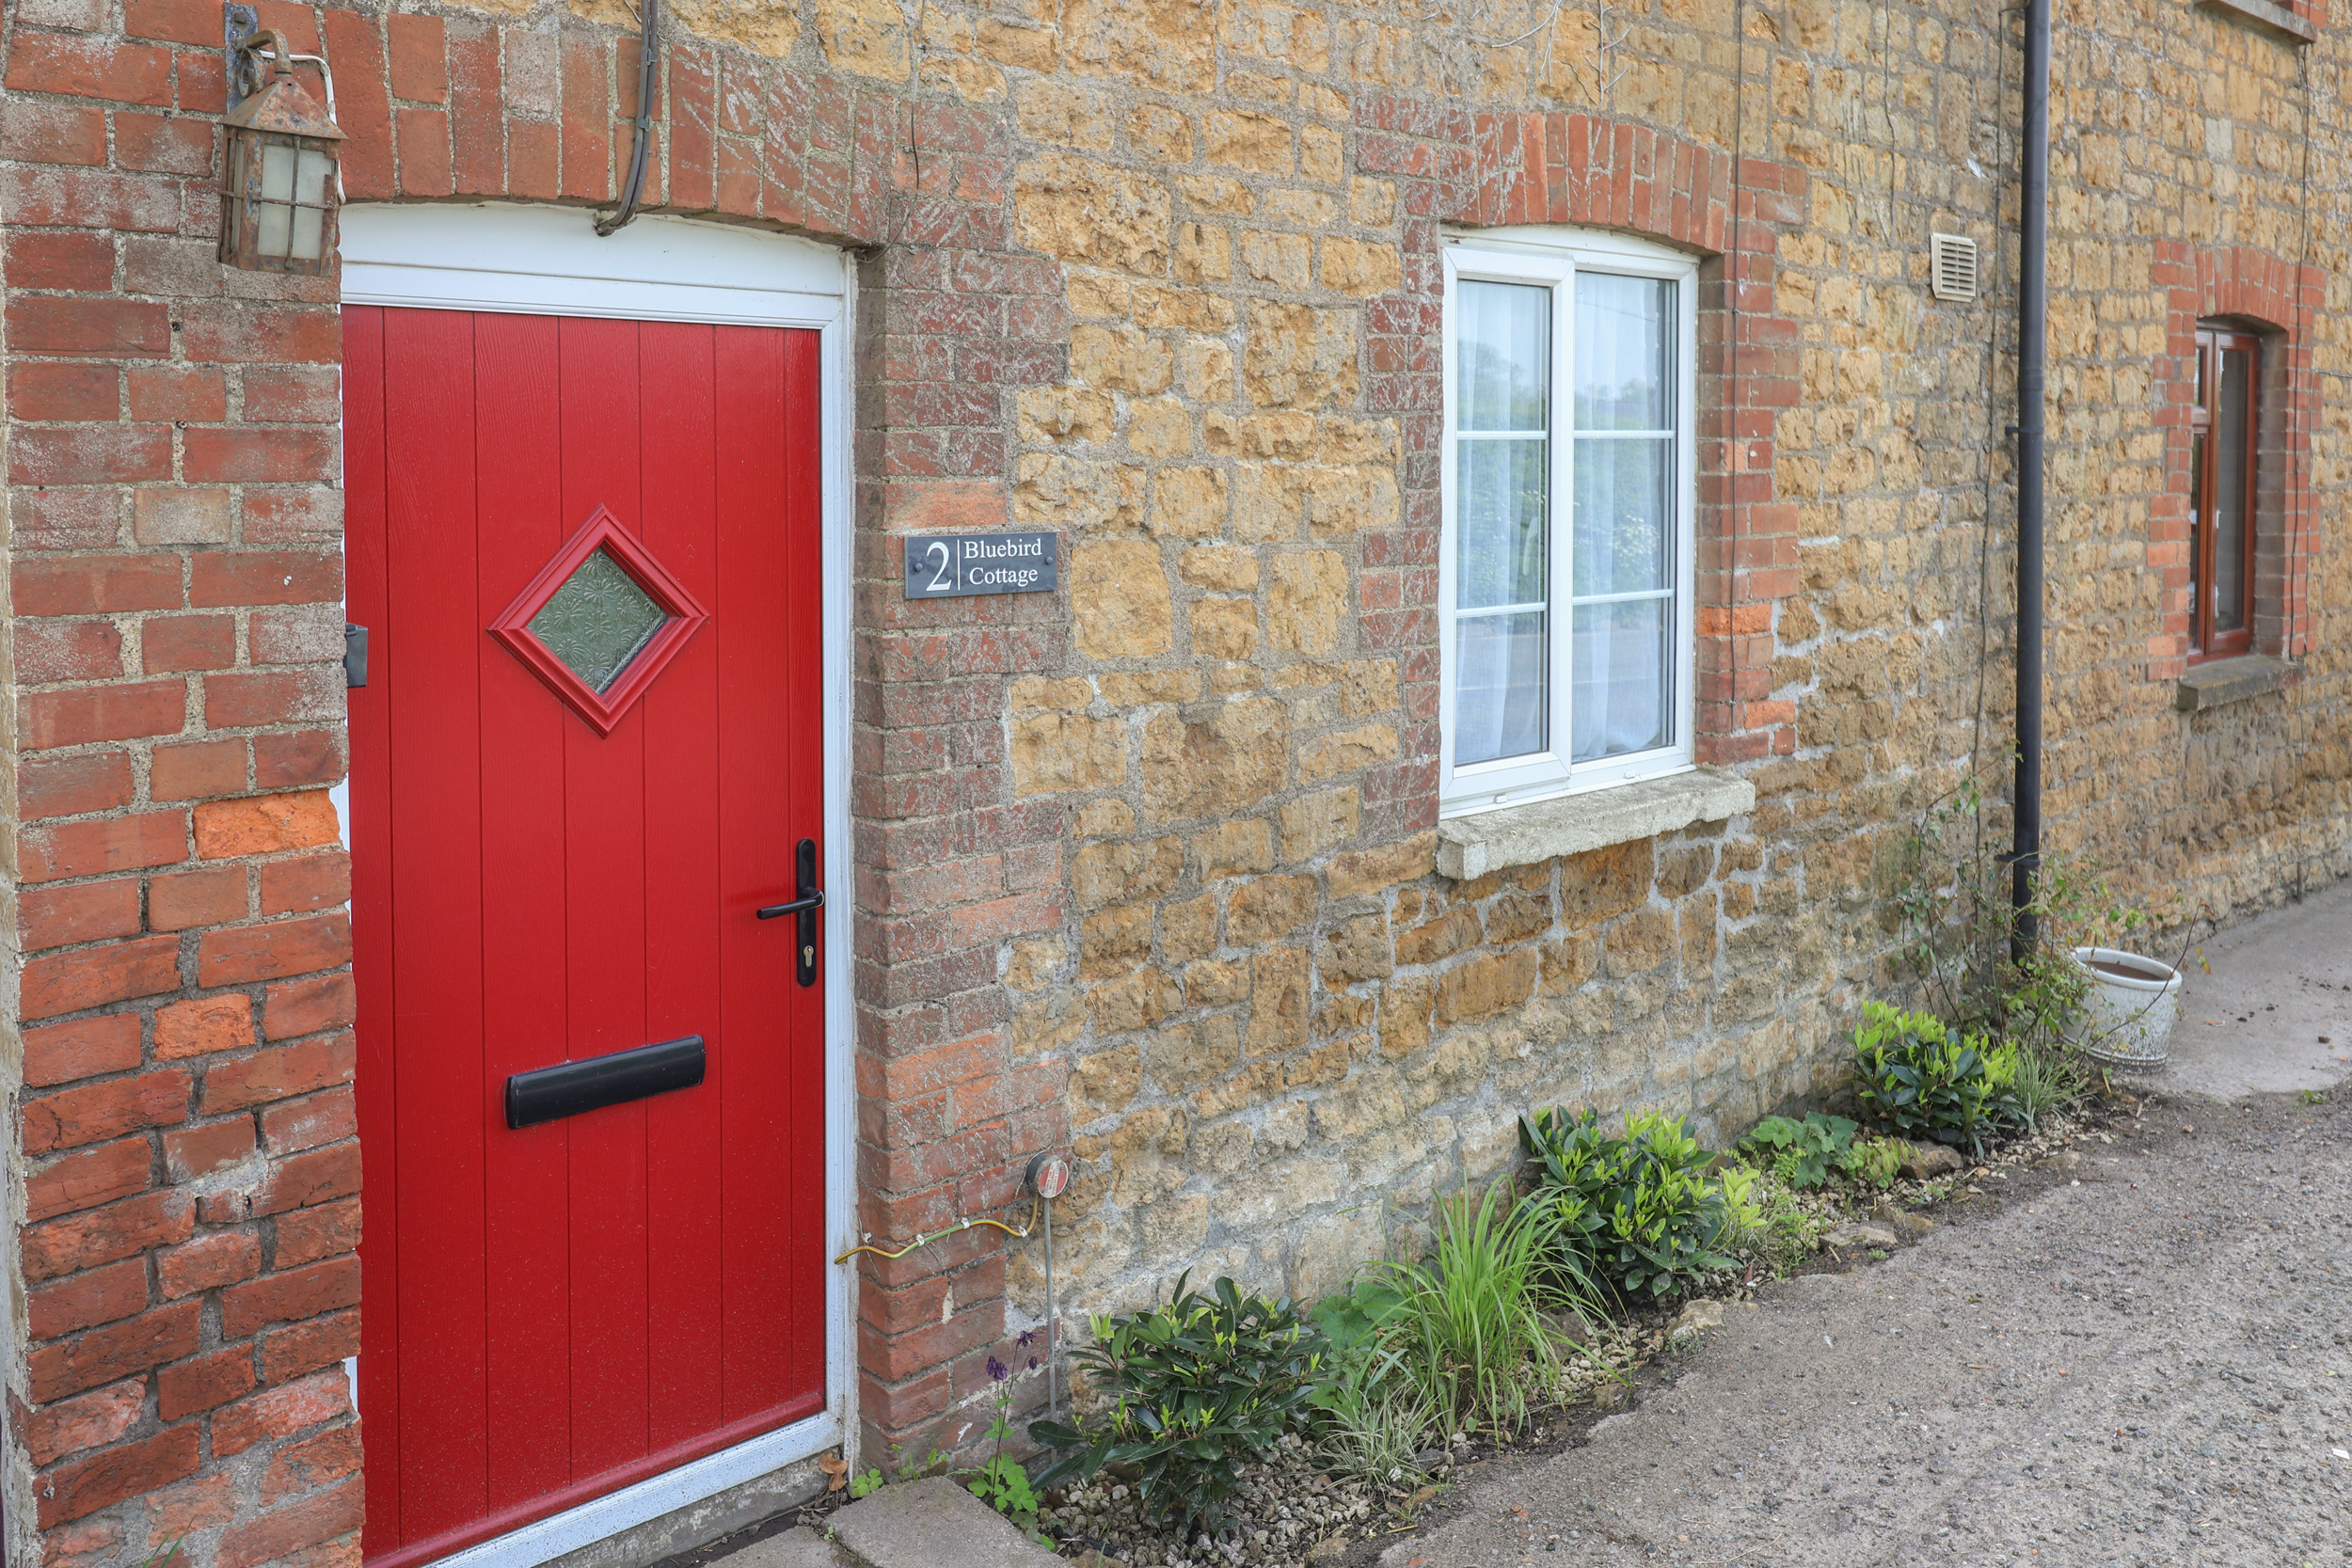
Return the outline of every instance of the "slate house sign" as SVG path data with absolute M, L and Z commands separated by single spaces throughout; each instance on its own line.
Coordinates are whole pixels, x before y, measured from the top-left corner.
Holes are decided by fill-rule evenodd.
M 1057 534 L 1048 531 L 909 536 L 905 542 L 905 598 L 1051 591 L 1057 586 Z

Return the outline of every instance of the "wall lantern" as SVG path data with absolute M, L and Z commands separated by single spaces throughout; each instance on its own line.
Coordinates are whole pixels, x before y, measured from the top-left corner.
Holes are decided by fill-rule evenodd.
M 222 261 L 246 269 L 311 275 L 324 274 L 336 249 L 340 188 L 337 143 L 345 138 L 330 115 L 291 77 L 289 47 L 278 32 L 263 29 L 244 41 L 244 48 L 268 63 L 269 78 L 223 119 L 227 140 L 219 255 Z

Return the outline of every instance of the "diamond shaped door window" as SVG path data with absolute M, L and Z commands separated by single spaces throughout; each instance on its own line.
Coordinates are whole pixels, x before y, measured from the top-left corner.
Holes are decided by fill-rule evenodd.
M 580 563 L 529 622 L 528 630 L 592 689 L 600 693 L 610 688 L 670 619 L 660 605 L 615 562 L 608 548 L 598 547 Z
M 601 505 L 487 629 L 600 736 L 609 735 L 708 616 L 687 590 Z

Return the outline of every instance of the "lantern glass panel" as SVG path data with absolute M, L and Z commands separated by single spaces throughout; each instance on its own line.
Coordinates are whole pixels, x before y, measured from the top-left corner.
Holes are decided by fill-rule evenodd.
M 298 155 L 294 147 L 270 142 L 262 147 L 262 170 L 259 195 L 263 200 L 284 202 L 294 198 L 294 173 Z
M 333 167 L 333 159 L 326 152 L 315 149 L 307 148 L 300 150 L 294 183 L 294 200 L 307 206 L 325 206 L 326 198 L 326 182 Z
M 292 215 L 294 210 L 284 203 L 262 201 L 253 204 L 256 230 L 256 253 L 268 257 L 284 257 L 289 253 Z
M 236 127 L 230 130 L 227 155 L 229 171 L 223 193 L 221 260 L 248 268 L 310 275 L 321 273 L 331 262 L 335 230 L 333 215 L 341 198 L 336 149 L 305 135 Z

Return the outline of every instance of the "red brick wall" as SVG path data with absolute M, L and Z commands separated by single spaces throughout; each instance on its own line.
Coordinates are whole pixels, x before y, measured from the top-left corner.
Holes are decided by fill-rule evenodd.
M 358 1150 L 353 1137 L 346 861 L 325 788 L 342 775 L 336 448 L 338 330 L 332 281 L 234 278 L 213 261 L 219 11 L 131 2 L 121 34 L 97 32 L 107 8 L 69 4 L 9 13 L 0 194 L 11 217 L 4 244 L 16 725 L 11 761 L 24 1076 L 16 1118 L 25 1186 L 22 1382 L 11 1390 L 9 1433 L 35 1471 L 32 1497 L 11 1496 L 18 1548 L 39 1528 L 48 1562 L 136 1554 L 186 1531 L 224 1568 L 307 1552 L 355 1557 L 359 1451 L 340 1359 L 357 1351 Z

